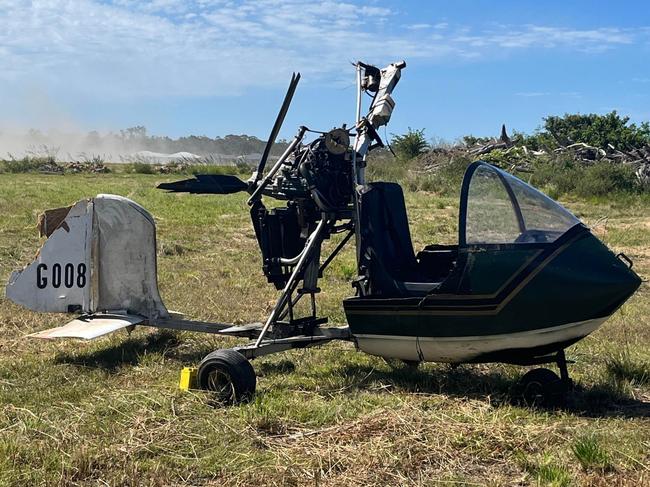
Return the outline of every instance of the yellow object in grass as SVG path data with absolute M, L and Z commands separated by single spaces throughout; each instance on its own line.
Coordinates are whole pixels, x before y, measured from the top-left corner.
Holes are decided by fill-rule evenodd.
M 197 388 L 197 367 L 184 367 L 181 371 L 179 385 L 180 390 L 186 391 Z

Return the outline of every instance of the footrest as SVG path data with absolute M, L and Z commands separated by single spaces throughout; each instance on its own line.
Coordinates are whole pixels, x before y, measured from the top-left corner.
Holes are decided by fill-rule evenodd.
M 297 290 L 297 294 L 301 295 L 306 294 L 317 294 L 321 292 L 321 289 L 317 287 L 313 288 L 301 288 Z

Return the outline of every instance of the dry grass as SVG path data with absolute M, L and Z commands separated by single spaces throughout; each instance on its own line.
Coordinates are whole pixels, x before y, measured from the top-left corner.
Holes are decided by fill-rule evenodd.
M 646 370 L 650 357 L 650 290 L 645 283 L 635 297 L 604 327 L 568 351 L 577 388 L 566 411 L 536 411 L 513 405 L 512 389 L 523 368 L 497 365 L 462 366 L 456 369 L 430 363 L 418 371 L 392 369 L 380 359 L 358 353 L 345 343 L 257 359 L 258 394 L 252 403 L 224 409 L 211 407 L 202 392 L 182 393 L 176 390 L 180 367 L 196 363 L 211 350 L 232 345 L 235 340 L 189 333 L 171 333 L 142 328 L 129 336 L 121 333 L 92 342 L 45 342 L 25 340 L 24 334 L 63 322 L 67 317 L 30 313 L 0 298 L 0 485 L 650 485 L 650 385 L 610 366 L 626 350 L 625 370 Z M 276 294 L 264 281 L 244 197 L 169 195 L 152 189 L 164 176 L 111 174 L 91 176 L 0 175 L 0 280 L 32 258 L 39 245 L 34 226 L 38 212 L 104 191 L 128 196 L 149 208 L 159 221 L 159 258 L 161 291 L 167 306 L 198 319 L 241 322 L 258 321 L 269 310 Z M 632 257 L 640 274 L 650 277 L 650 205 L 638 198 L 621 202 L 568 202 L 610 245 Z M 407 197 L 416 247 L 432 242 L 453 243 L 456 229 L 457 201 L 412 191 Z M 350 250 L 335 262 L 323 283 L 322 308 L 335 324 L 344 322 L 340 299 L 352 292 L 346 279 L 354 265 Z

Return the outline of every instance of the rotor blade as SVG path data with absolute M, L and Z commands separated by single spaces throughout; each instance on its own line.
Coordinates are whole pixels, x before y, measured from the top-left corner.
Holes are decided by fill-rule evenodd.
M 160 189 L 167 190 L 171 192 L 186 192 L 196 194 L 229 194 L 247 190 L 248 184 L 244 182 L 234 175 L 196 175 L 194 179 L 189 179 L 168 183 L 162 183 L 157 186 Z
M 300 79 L 300 73 L 293 73 L 289 87 L 280 110 L 276 119 L 262 156 L 259 163 L 256 175 L 256 179 L 258 182 L 261 178 L 272 147 L 282 125 L 298 83 Z

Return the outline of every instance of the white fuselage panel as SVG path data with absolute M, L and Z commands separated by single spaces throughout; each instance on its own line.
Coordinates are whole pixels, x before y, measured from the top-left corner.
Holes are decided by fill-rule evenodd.
M 511 349 L 526 349 L 563 342 L 584 337 L 598 328 L 608 317 L 523 332 L 496 335 L 453 337 L 418 337 L 364 334 L 354 335 L 360 349 L 367 353 L 387 358 L 396 358 L 404 360 L 455 363 L 467 362 L 486 354 Z

